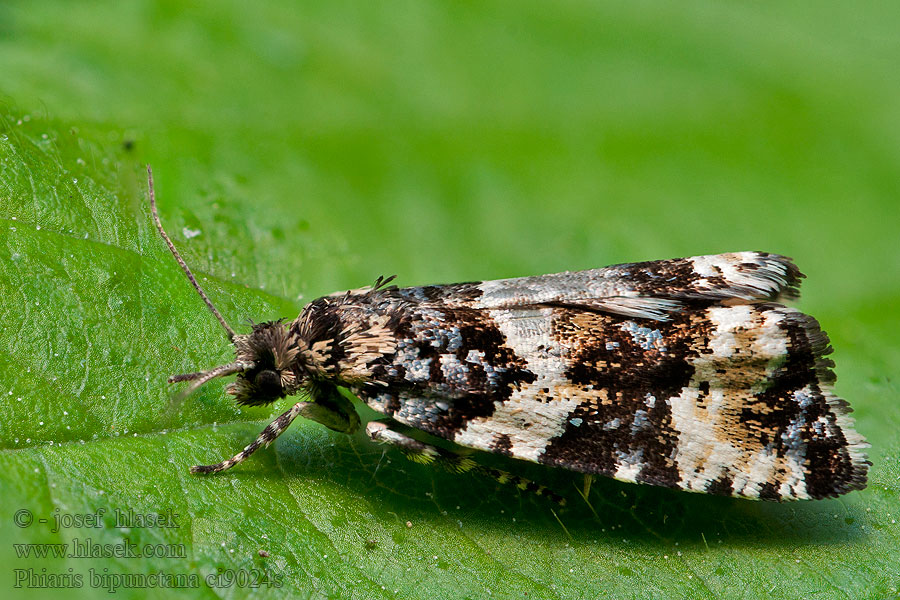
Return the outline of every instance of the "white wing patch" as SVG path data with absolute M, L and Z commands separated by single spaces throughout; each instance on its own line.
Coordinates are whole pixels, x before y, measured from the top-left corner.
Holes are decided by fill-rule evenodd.
M 567 365 L 551 336 L 552 308 L 530 310 L 493 310 L 489 313 L 505 336 L 507 345 L 516 349 L 516 353 L 526 361 L 526 368 L 539 376 L 533 383 L 520 385 L 507 400 L 499 404 L 491 416 L 475 418 L 455 436 L 454 441 L 465 446 L 489 450 L 493 447 L 498 436 L 508 436 L 509 450 L 513 456 L 534 461 L 542 454 L 548 442 L 562 433 L 566 426 L 566 417 L 584 400 L 575 393 L 567 395 L 565 391 L 572 388 L 563 375 Z M 548 394 L 540 391 L 546 388 L 552 391 Z

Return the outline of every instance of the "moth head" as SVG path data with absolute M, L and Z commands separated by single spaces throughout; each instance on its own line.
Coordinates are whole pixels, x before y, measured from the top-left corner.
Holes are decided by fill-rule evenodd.
M 289 326 L 279 320 L 254 325 L 250 334 L 236 334 L 233 339 L 237 356 L 234 362 L 205 371 L 169 377 L 169 382 L 189 381 L 193 383 L 181 393 L 187 395 L 213 378 L 236 374 L 236 380 L 227 387 L 227 392 L 235 397 L 237 404 L 255 406 L 266 405 L 286 396 L 295 394 L 309 384 L 310 373 L 305 364 L 305 344 L 296 335 L 291 333 Z
M 252 333 L 245 335 L 236 335 L 234 341 L 237 358 L 236 362 L 245 366 L 243 370 L 238 372 L 236 380 L 228 386 L 227 391 L 234 396 L 238 404 L 254 406 L 268 404 L 286 396 L 295 394 L 302 386 L 305 378 L 298 358 L 300 354 L 297 337 L 291 334 L 289 327 L 280 320 L 253 325 Z

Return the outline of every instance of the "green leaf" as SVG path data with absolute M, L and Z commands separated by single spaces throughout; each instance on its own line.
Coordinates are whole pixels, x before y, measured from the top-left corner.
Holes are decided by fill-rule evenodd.
M 197 585 L 181 592 L 192 597 L 647 597 L 893 598 L 900 587 L 900 394 L 892 377 L 900 366 L 900 255 L 896 184 L 900 179 L 896 15 L 839 3 L 811 17 L 807 7 L 494 2 L 486 4 L 292 5 L 211 1 L 194 3 L 6 3 L 0 18 L 0 355 L 0 559 L 6 558 L 1 587 L 17 595 L 37 597 L 82 576 L 79 596 L 169 596 L 171 584 Z M 505 277 L 729 250 L 759 249 L 791 254 L 808 276 L 800 307 L 819 317 L 836 349 L 838 391 L 851 402 L 874 464 L 868 489 L 834 500 L 780 505 L 702 496 L 596 479 L 587 502 L 579 499 L 580 476 L 489 456 L 487 462 L 560 489 L 571 498 L 565 509 L 476 477 L 438 472 L 366 442 L 299 421 L 270 448 L 220 477 L 193 477 L 186 469 L 233 455 L 285 406 L 239 410 L 215 381 L 179 404 L 166 376 L 221 364 L 234 356 L 224 334 L 185 279 L 150 223 L 143 165 L 153 163 L 162 219 L 207 292 L 233 326 L 296 314 L 308 299 L 398 273 L 400 285 Z M 23 557 L 49 543 L 111 551 L 124 540 L 164 556 Z M 168 516 L 160 526 L 119 528 L 115 513 Z M 53 529 L 54 519 L 96 514 L 100 525 Z

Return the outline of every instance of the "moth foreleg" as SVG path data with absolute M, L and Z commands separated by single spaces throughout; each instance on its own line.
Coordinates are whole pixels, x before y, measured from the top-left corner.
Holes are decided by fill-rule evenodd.
M 310 388 L 310 395 L 314 402 L 307 402 L 301 410 L 300 415 L 321 424 L 328 428 L 341 433 L 352 434 L 359 429 L 361 421 L 351 401 L 342 395 L 335 386 L 318 384 Z
M 565 498 L 546 487 L 529 480 L 499 469 L 482 465 L 470 457 L 416 440 L 402 432 L 399 424 L 380 420 L 368 422 L 366 432 L 372 440 L 396 447 L 410 460 L 417 463 L 438 466 L 454 473 L 475 472 L 492 478 L 502 484 L 511 484 L 522 490 L 546 497 L 560 505 L 565 505 Z
M 302 401 L 297 403 L 270 423 L 258 436 L 239 453 L 230 459 L 213 465 L 200 465 L 191 467 L 190 472 L 197 474 L 214 473 L 227 470 L 243 461 L 263 446 L 267 446 L 279 436 L 292 422 L 297 416 L 302 416 L 341 433 L 351 434 L 357 431 L 361 422 L 351 402 L 344 397 L 335 389 L 333 393 L 321 393 L 328 390 L 322 390 L 314 396 L 314 402 Z
M 224 471 L 242 462 L 262 446 L 267 446 L 289 427 L 293 420 L 302 413 L 305 406 L 312 403 L 306 402 L 298 402 L 266 426 L 254 441 L 249 444 L 239 453 L 230 459 L 213 465 L 199 465 L 190 467 L 190 472 L 196 474 L 206 474 Z
M 248 445 L 239 453 L 230 459 L 214 465 L 191 466 L 191 473 L 207 474 L 227 470 L 243 461 L 263 446 L 267 446 L 279 436 L 292 422 L 298 416 L 302 416 L 341 433 L 351 434 L 357 431 L 361 422 L 351 402 L 335 390 L 334 393 L 320 393 L 315 395 L 315 401 L 311 402 L 304 401 L 298 402 L 268 425 L 253 442 Z

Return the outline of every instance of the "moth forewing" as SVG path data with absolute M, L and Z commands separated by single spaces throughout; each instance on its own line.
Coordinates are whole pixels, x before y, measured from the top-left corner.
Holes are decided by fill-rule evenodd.
M 237 375 L 228 390 L 240 404 L 258 405 L 299 394 L 302 399 L 266 427 L 241 453 L 217 465 L 194 467 L 192 472 L 207 473 L 228 469 L 271 442 L 299 415 L 349 435 L 360 428 L 360 418 L 338 388 L 347 388 L 386 418 L 366 426 L 371 439 L 392 445 L 415 460 L 461 472 L 473 470 L 560 500 L 541 486 L 415 439 L 403 431 L 412 428 L 466 447 L 587 473 L 690 491 L 767 500 L 826 498 L 864 487 L 868 465 L 863 438 L 854 431 L 847 404 L 834 394 L 828 339 L 815 319 L 780 302 L 797 297 L 802 274 L 788 257 L 760 252 L 743 252 L 618 265 L 600 269 L 512 279 L 398 289 L 379 277 L 374 286 L 326 296 L 310 303 L 293 322 L 256 323 L 248 334 L 235 334 L 200 287 L 158 221 L 151 181 L 151 208 L 156 225 L 183 271 L 235 344 L 236 361 L 210 370 L 174 377 L 170 381 L 192 381 L 191 389 L 219 376 Z

